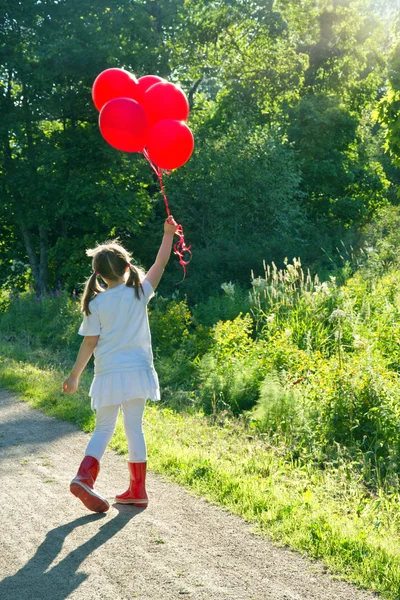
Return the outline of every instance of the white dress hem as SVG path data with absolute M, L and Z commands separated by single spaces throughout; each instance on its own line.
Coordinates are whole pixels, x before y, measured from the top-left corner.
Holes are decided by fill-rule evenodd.
M 95 375 L 90 388 L 89 393 L 92 409 L 99 408 L 105 406 L 120 404 L 134 398 L 143 398 L 147 400 L 158 401 L 161 399 L 159 383 L 157 373 L 154 368 L 148 368 L 139 370 L 117 372 Z

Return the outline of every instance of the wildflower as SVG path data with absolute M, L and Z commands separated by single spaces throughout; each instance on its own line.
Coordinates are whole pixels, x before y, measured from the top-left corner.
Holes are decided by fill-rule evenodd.
M 266 279 L 261 279 L 263 278 L 259 277 L 255 279 L 252 279 L 252 284 L 253 288 L 257 289 L 258 287 L 259 291 L 265 290 L 267 286 L 267 282 Z
M 235 287 L 233 283 L 231 282 L 227 283 L 223 283 L 222 282 L 221 287 L 226 294 L 232 296 L 234 296 L 235 292 Z
M 368 343 L 366 340 L 362 339 L 360 335 L 355 333 L 353 343 L 354 348 L 359 349 L 365 348 L 368 344 Z
M 343 319 L 346 317 L 346 313 L 342 310 L 338 308 L 333 311 L 329 317 L 329 321 L 331 322 L 337 320 Z
M 331 291 L 330 290 L 327 282 L 323 282 L 322 284 L 318 285 L 315 286 L 315 292 L 312 294 L 315 295 L 321 294 L 322 296 L 326 296 L 326 297 L 331 295 Z

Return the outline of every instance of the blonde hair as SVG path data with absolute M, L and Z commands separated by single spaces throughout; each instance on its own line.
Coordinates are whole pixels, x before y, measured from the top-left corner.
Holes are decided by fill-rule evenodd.
M 97 275 L 112 281 L 117 280 L 124 275 L 127 266 L 129 266 L 129 276 L 126 282 L 126 286 L 135 288 L 135 297 L 140 300 L 139 289 L 144 293 L 141 281 L 144 279 L 145 274 L 144 270 L 131 264 L 132 260 L 131 256 L 118 242 L 118 240 L 112 240 L 102 244 L 98 244 L 95 248 L 86 250 L 86 254 L 92 258 L 92 262 L 93 274 L 87 279 L 81 301 L 81 310 L 87 316 L 91 314 L 89 307 L 90 301 L 105 290 L 98 284 Z

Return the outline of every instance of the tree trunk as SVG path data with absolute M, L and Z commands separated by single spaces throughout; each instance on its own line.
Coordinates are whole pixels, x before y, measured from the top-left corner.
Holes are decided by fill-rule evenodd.
M 24 241 L 27 254 L 32 272 L 36 292 L 40 295 L 41 293 L 40 285 L 39 268 L 38 259 L 35 251 L 31 233 L 24 225 L 21 225 L 21 230 Z
M 192 110 L 194 103 L 194 95 L 196 92 L 199 86 L 203 80 L 204 75 L 201 75 L 201 76 L 193 85 L 188 94 L 188 99 L 190 110 Z
M 46 228 L 41 225 L 39 227 L 40 249 L 39 279 L 40 293 L 42 295 L 46 294 L 48 290 L 48 232 Z
M 236 195 L 235 194 L 234 207 L 234 238 L 236 244 L 238 241 L 238 199 Z
M 48 289 L 48 230 L 40 223 L 38 227 L 39 233 L 39 261 L 33 245 L 30 233 L 25 229 L 24 238 L 35 282 L 35 286 L 37 293 L 41 296 L 47 293 Z M 34 136 L 32 122 L 32 116 L 29 103 L 28 93 L 28 88 L 23 84 L 23 103 L 25 118 L 28 163 L 30 167 L 35 188 L 38 186 L 37 169 Z M 38 209 L 38 219 L 41 219 Z

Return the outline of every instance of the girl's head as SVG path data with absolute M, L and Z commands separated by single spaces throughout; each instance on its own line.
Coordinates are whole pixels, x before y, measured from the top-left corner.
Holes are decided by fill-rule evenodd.
M 82 311 L 87 315 L 90 315 L 89 305 L 90 301 L 99 293 L 104 291 L 98 282 L 97 276 L 101 277 L 107 282 L 113 282 L 121 279 L 128 271 L 128 277 L 125 282 L 128 287 L 134 287 L 136 296 L 139 300 L 139 288 L 143 290 L 141 282 L 145 274 L 143 270 L 131 264 L 132 259 L 130 254 L 116 241 L 111 241 L 97 246 L 93 249 L 87 249 L 86 254 L 92 258 L 92 264 L 93 272 L 86 282 L 81 304 Z

